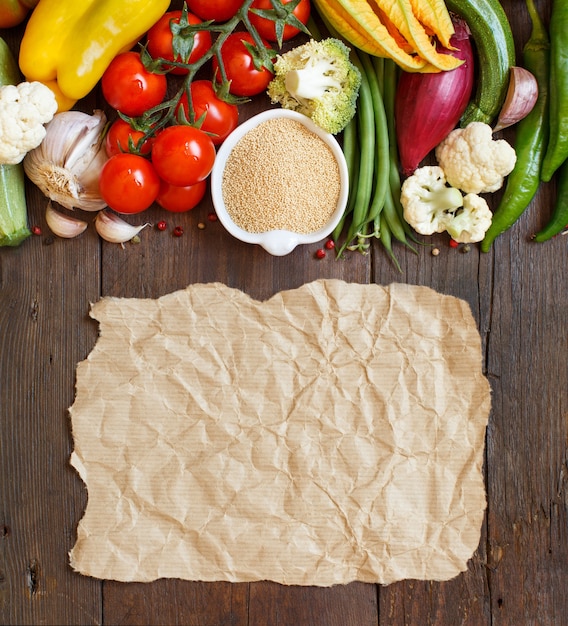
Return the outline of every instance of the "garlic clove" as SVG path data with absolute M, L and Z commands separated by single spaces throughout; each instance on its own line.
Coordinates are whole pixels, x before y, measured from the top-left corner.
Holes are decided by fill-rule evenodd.
M 529 71 L 522 67 L 514 66 L 510 68 L 510 76 L 508 89 L 504 103 L 498 118 L 497 123 L 493 130 L 497 132 L 515 124 L 528 115 L 535 106 L 539 94 L 538 83 L 534 75 Z
M 99 177 L 101 169 L 108 158 L 104 142 L 104 134 L 107 120 L 103 111 L 97 110 L 91 115 L 78 111 L 67 111 L 56 114 L 46 126 L 46 135 L 39 147 L 29 152 L 24 159 L 24 168 L 28 177 L 47 197 L 68 209 L 78 208 L 88 211 L 98 211 L 107 206 L 100 193 L 99 186 Z
M 148 223 L 136 226 L 128 223 L 116 215 L 107 210 L 102 210 L 97 215 L 95 219 L 95 227 L 99 235 L 105 240 L 112 243 L 124 243 L 132 239 L 143 229 L 150 224 Z
M 58 211 L 53 208 L 51 202 L 49 202 L 45 214 L 47 224 L 51 231 L 56 235 L 63 238 L 72 238 L 76 237 L 84 232 L 88 226 L 87 222 L 64 214 Z

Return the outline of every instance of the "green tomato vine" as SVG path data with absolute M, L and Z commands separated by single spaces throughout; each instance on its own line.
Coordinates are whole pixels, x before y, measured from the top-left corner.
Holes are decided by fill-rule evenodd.
M 172 22 L 170 26 L 172 33 L 172 47 L 175 61 L 152 57 L 145 46 L 141 46 L 141 59 L 147 70 L 153 73 L 169 74 L 173 68 L 183 68 L 186 72 L 180 86 L 173 96 L 145 112 L 141 117 L 133 118 L 117 113 L 135 129 L 144 132 L 144 136 L 136 146 L 140 146 L 149 138 L 168 125 L 185 124 L 200 127 L 203 120 L 195 118 L 190 91 L 191 84 L 201 68 L 215 57 L 218 65 L 219 76 L 214 77 L 213 84 L 217 97 L 231 104 L 242 104 L 250 99 L 230 94 L 230 82 L 227 77 L 221 53 L 221 47 L 232 32 L 241 29 L 248 32 L 254 41 L 254 45 L 243 42 L 252 57 L 256 69 L 266 68 L 273 72 L 273 60 L 277 54 L 276 50 L 267 47 L 249 17 L 249 11 L 267 19 L 274 21 L 276 38 L 277 50 L 282 50 L 284 29 L 287 24 L 310 36 L 309 30 L 293 13 L 301 0 L 293 0 L 285 4 L 280 0 L 270 0 L 273 8 L 268 10 L 250 9 L 254 0 L 245 0 L 234 16 L 226 22 L 218 23 L 211 20 L 195 24 L 189 23 L 187 6 L 184 2 L 179 23 Z M 189 62 L 196 34 L 203 31 L 209 31 L 212 35 L 212 45 L 206 53 L 194 62 Z M 179 106 L 180 100 L 186 93 L 189 110 L 189 118 L 185 114 L 184 107 Z

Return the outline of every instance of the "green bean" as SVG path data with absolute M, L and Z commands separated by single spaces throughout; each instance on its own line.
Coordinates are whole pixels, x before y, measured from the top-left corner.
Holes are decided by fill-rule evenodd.
M 372 194 L 374 170 L 375 137 L 374 122 L 373 99 L 369 82 L 365 69 L 359 57 L 352 50 L 352 61 L 361 73 L 361 83 L 356 114 L 358 118 L 358 134 L 360 150 L 360 163 L 357 187 L 355 196 L 351 223 L 349 228 L 345 245 L 349 244 L 356 234 L 361 225 L 365 223 Z
M 380 223 L 380 240 L 387 253 L 399 271 L 402 272 L 401 267 L 393 251 L 392 246 L 392 239 L 390 230 L 384 213 L 381 213 L 379 217 Z
M 370 246 L 369 239 L 373 234 L 369 234 L 369 223 L 366 223 L 359 229 L 354 238 L 352 243 L 347 247 L 348 250 L 353 251 L 357 251 L 363 254 L 367 253 Z
M 354 116 L 343 131 L 342 149 L 346 160 L 350 185 L 350 199 L 354 198 L 355 194 L 354 192 L 357 187 L 356 182 L 356 178 L 358 175 L 358 139 L 357 135 L 358 131 L 357 126 L 357 116 Z M 351 184 L 352 180 L 355 184 Z
M 397 85 L 398 72 L 396 64 L 392 60 L 386 59 L 384 65 L 384 100 L 388 126 L 390 162 L 389 181 L 393 201 L 406 235 L 416 242 L 419 243 L 414 234 L 413 230 L 404 218 L 402 205 L 400 201 L 401 185 L 401 181 L 399 165 L 399 155 L 396 135 L 395 116 L 395 97 Z M 408 246 L 414 251 L 417 252 L 412 246 Z
M 558 191 L 556 203 L 552 216 L 546 227 L 534 236 L 534 241 L 539 242 L 547 241 L 568 227 L 568 158 L 561 166 L 558 172 Z
M 532 73 L 537 80 L 539 93 L 537 101 L 531 112 L 517 124 L 515 146 L 517 160 L 514 168 L 508 177 L 505 190 L 497 207 L 494 212 L 492 222 L 481 244 L 481 251 L 488 252 L 494 240 L 513 225 L 530 204 L 539 187 L 544 156 L 546 149 L 549 127 L 548 109 L 549 105 L 548 91 L 549 79 L 549 38 L 544 25 L 537 11 L 533 0 L 525 0 L 532 22 L 532 33 L 523 50 L 524 67 Z
M 401 182 L 399 169 L 398 165 L 399 159 L 395 125 L 395 99 L 397 80 L 397 72 L 395 63 L 391 60 L 387 59 L 384 64 L 384 85 L 383 90 L 388 129 L 389 141 L 389 151 L 391 163 L 391 168 L 389 178 L 391 190 L 400 190 Z
M 385 83 L 386 68 L 390 62 L 390 59 L 381 57 L 374 56 L 370 56 L 370 57 L 374 72 L 377 78 L 379 88 L 383 96 L 383 100 L 385 105 L 385 112 L 387 108 L 386 102 Z
M 399 242 L 406 243 L 406 234 L 398 215 L 390 189 L 385 197 L 384 214 L 391 233 Z
M 387 120 L 379 79 L 375 70 L 378 64 L 380 69 L 382 58 L 374 66 L 370 57 L 367 53 L 361 53 L 361 60 L 368 79 L 373 103 L 375 136 L 375 149 L 374 186 L 371 203 L 367 215 L 367 222 L 373 221 L 383 208 L 389 184 L 389 141 Z
M 550 138 L 542 166 L 541 179 L 546 182 L 550 181 L 554 173 L 568 157 L 568 0 L 553 0 L 549 27 L 550 43 L 550 79 L 549 83 L 550 101 Z
M 392 194 L 391 190 L 389 188 L 385 202 L 383 212 L 385 215 L 388 226 L 391 233 L 399 242 L 403 244 L 416 254 L 417 250 L 408 242 L 406 228 L 407 224 L 397 209 L 395 198 Z
M 354 116 L 344 130 L 343 135 L 342 148 L 346 161 L 348 173 L 349 185 L 348 203 L 340 221 L 332 233 L 332 239 L 337 242 L 343 231 L 347 217 L 352 213 L 354 204 L 355 192 L 357 188 L 359 163 L 358 150 L 357 127 L 357 116 Z

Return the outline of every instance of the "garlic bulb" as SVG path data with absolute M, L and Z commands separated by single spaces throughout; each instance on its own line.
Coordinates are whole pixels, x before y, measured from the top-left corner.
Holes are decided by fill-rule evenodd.
M 46 135 L 42 143 L 26 155 L 23 163 L 26 174 L 40 189 L 47 197 L 69 209 L 78 208 L 88 211 L 97 211 L 107 206 L 100 194 L 98 181 L 101 169 L 108 158 L 104 141 L 104 132 L 107 120 L 103 111 L 97 109 L 92 115 L 77 111 L 67 111 L 56 114 L 46 126 Z
M 56 235 L 63 238 L 73 238 L 83 233 L 86 229 L 88 225 L 85 221 L 66 215 L 58 211 L 53 208 L 51 202 L 49 202 L 47 207 L 45 216 L 47 224 L 51 231 Z
M 539 91 L 537 79 L 531 72 L 521 67 L 514 66 L 510 68 L 510 79 L 505 101 L 499 114 L 497 123 L 494 128 L 494 132 L 498 132 L 519 122 L 531 112 L 535 105 L 538 98 Z
M 138 226 L 131 225 L 113 213 L 106 210 L 102 210 L 97 215 L 95 219 L 95 227 L 99 235 L 108 242 L 121 244 L 131 240 L 144 228 L 150 224 L 146 223 Z

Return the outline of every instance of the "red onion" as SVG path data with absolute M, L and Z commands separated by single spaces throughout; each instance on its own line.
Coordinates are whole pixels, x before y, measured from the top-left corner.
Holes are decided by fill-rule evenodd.
M 455 50 L 446 49 L 439 45 L 439 51 L 464 60 L 462 65 L 453 70 L 436 73 L 402 73 L 397 86 L 395 105 L 396 132 L 400 160 L 403 174 L 407 176 L 412 174 L 422 161 L 456 126 L 470 99 L 474 82 L 474 55 L 470 38 L 471 34 L 466 22 L 461 18 L 452 14 L 455 32 L 449 43 Z

